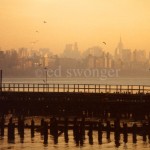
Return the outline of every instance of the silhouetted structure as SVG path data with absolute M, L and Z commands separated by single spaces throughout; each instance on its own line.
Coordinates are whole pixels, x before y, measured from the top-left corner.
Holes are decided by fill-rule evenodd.
M 31 138 L 35 137 L 34 136 L 35 124 L 34 120 L 32 118 L 31 123 Z
M 14 142 L 15 136 L 15 129 L 14 131 L 15 127 L 15 126 L 13 122 L 12 123 L 12 118 L 9 119 L 8 128 L 8 141 L 10 142 Z

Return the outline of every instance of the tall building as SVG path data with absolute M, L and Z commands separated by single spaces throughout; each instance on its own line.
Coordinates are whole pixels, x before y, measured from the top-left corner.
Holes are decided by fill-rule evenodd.
M 27 58 L 29 55 L 28 49 L 26 48 L 19 48 L 18 52 L 19 58 Z
M 124 62 L 131 62 L 132 58 L 132 53 L 130 49 L 126 49 L 124 48 L 123 43 L 121 38 L 120 36 L 120 40 L 115 50 L 115 59 L 119 59 Z
M 83 52 L 82 57 L 86 57 L 90 55 L 97 57 L 99 57 L 103 56 L 103 52 L 101 47 L 95 46 L 90 48 L 89 48 Z
M 133 61 L 136 62 L 145 62 L 146 58 L 146 51 L 144 50 L 134 50 L 133 55 Z
M 79 52 L 77 43 L 76 42 L 73 44 L 66 44 L 64 51 L 62 55 L 63 57 L 68 58 L 72 58 L 79 59 L 80 57 L 80 52 Z
M 4 66 L 5 64 L 5 60 L 4 62 L 5 59 L 5 56 L 4 51 L 1 51 L 0 49 L 0 68 L 1 70 Z
M 120 36 L 120 40 L 115 50 L 115 59 L 121 59 L 122 57 L 122 52 L 124 48 L 123 45 L 121 37 Z

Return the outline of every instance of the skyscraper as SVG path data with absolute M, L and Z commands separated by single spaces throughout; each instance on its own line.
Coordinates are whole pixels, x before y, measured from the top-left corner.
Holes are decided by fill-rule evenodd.
M 122 57 L 122 52 L 124 47 L 123 46 L 122 40 L 120 36 L 120 40 L 115 50 L 115 59 L 121 59 Z

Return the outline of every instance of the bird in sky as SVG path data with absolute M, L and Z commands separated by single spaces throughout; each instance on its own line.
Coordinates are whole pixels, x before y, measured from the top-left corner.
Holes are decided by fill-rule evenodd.
M 102 43 L 106 45 L 106 42 L 102 42 Z
M 48 23 L 45 21 L 43 21 L 43 23 Z
M 40 31 L 36 30 L 36 34 L 37 33 Z

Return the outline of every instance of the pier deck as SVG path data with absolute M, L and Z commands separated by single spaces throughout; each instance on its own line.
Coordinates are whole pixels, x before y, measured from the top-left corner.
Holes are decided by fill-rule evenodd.
M 150 86 L 146 85 L 117 85 L 99 84 L 47 84 L 29 83 L 2 83 L 0 89 L 0 90 L 4 92 L 4 91 L 21 92 L 69 92 L 80 93 L 78 92 L 87 93 L 117 93 L 115 92 L 124 93 L 130 93 L 134 94 L 139 93 L 150 93 Z
M 3 83 L 0 94 L 0 113 L 4 112 L 13 111 L 16 113 L 22 113 L 34 115 L 46 114 L 63 115 L 77 115 L 81 116 L 81 115 L 85 114 L 89 116 L 107 116 L 109 113 L 112 116 L 121 115 L 123 114 L 128 116 L 128 115 L 132 114 L 133 116 L 144 117 L 145 115 L 149 116 L 150 110 L 150 86 L 130 85 L 103 85 L 95 84 L 97 85 L 89 84 L 32 84 L 24 83 L 26 84 L 8 83 Z

